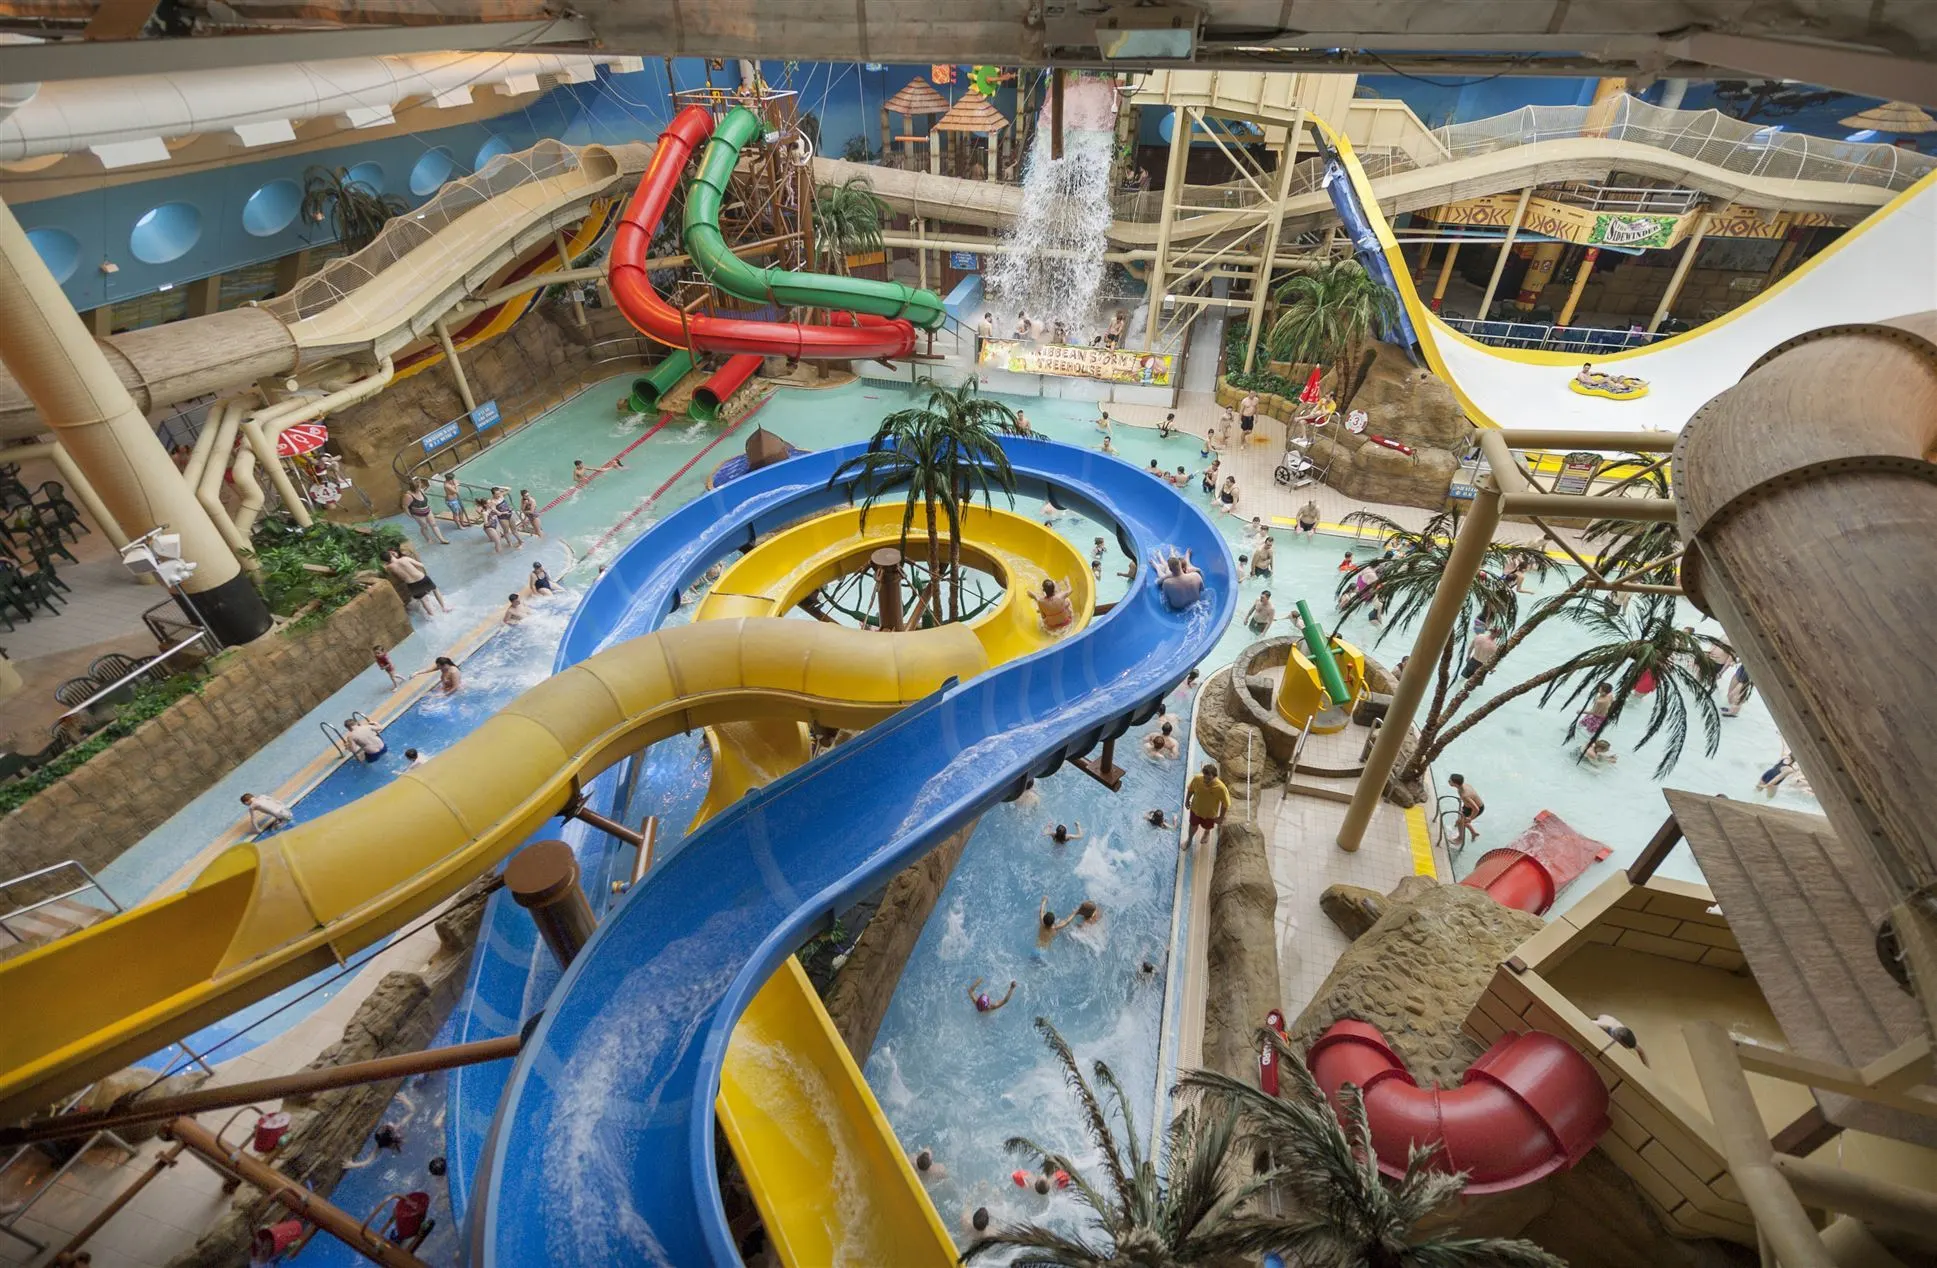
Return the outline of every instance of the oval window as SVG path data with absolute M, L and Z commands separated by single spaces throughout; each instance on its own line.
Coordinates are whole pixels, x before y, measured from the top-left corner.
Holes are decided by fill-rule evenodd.
M 202 230 L 202 214 L 195 205 L 184 202 L 170 202 L 150 209 L 137 220 L 129 238 L 129 249 L 138 260 L 151 264 L 169 263 L 188 253 L 198 243 Z

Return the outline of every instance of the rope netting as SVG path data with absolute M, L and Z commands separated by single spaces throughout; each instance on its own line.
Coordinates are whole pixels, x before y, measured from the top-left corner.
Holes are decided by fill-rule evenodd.
M 303 320 L 337 305 L 384 271 L 401 265 L 425 271 L 435 271 L 441 262 L 428 257 L 406 262 L 411 253 L 431 242 L 438 233 L 489 200 L 530 184 L 576 174 L 584 166 L 577 148 L 549 138 L 524 151 L 496 156 L 478 173 L 449 182 L 420 207 L 391 219 L 370 244 L 353 254 L 336 259 L 317 272 L 301 280 L 288 293 L 262 303 L 261 307 L 287 324 Z

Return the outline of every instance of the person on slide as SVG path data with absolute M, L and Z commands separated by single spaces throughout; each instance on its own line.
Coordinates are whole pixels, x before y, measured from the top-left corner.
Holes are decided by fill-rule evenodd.
M 1041 582 L 1041 595 L 1029 595 L 1037 608 L 1045 629 L 1053 633 L 1061 631 L 1070 626 L 1074 618 L 1073 604 L 1068 596 L 1069 585 L 1066 579 L 1060 585 L 1056 582 L 1046 578 Z
M 1202 574 L 1191 564 L 1190 551 L 1181 557 L 1173 556 L 1168 560 L 1168 573 L 1159 579 L 1158 583 L 1167 604 L 1172 610 L 1181 611 L 1190 607 L 1200 599 L 1205 588 Z

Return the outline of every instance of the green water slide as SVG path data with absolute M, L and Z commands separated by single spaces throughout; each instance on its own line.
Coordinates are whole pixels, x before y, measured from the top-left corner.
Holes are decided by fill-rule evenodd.
M 647 375 L 634 380 L 628 404 L 634 413 L 656 413 L 661 401 L 693 367 L 693 359 L 689 350 L 676 349 Z
M 925 330 L 940 326 L 946 317 L 943 301 L 936 293 L 900 283 L 755 267 L 729 250 L 720 228 L 720 214 L 727 187 L 743 146 L 761 137 L 765 126 L 758 114 L 738 106 L 725 116 L 707 145 L 687 195 L 683 229 L 686 248 L 708 280 L 729 294 L 754 303 L 847 310 L 889 318 L 902 318 Z
M 1351 705 L 1351 697 L 1322 628 L 1316 621 L 1306 601 L 1297 600 L 1296 607 L 1302 623 L 1307 654 L 1319 674 L 1321 684 L 1335 707 L 1345 708 Z

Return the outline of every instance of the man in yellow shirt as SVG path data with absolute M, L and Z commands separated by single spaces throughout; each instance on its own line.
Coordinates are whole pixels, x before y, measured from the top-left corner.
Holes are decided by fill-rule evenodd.
M 1231 797 L 1228 787 L 1219 779 L 1216 764 L 1206 763 L 1198 775 L 1192 778 L 1187 787 L 1186 798 L 1189 822 L 1188 844 L 1195 842 L 1201 830 L 1203 844 L 1209 845 L 1212 831 L 1220 825 L 1230 805 Z

